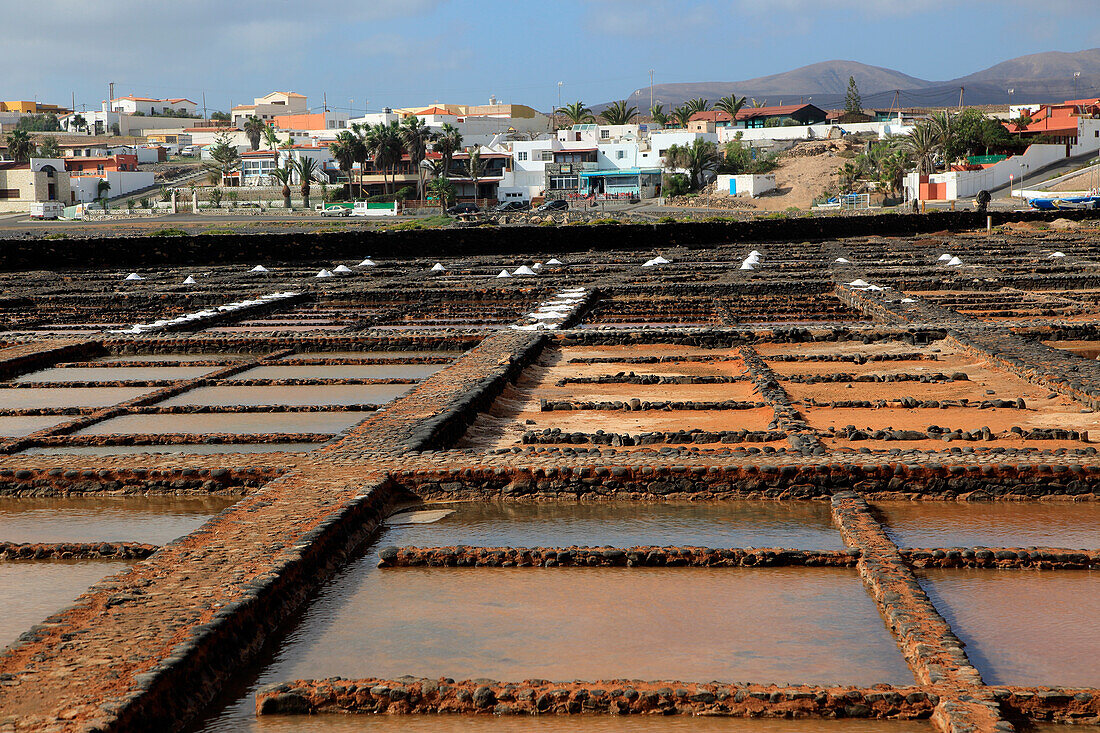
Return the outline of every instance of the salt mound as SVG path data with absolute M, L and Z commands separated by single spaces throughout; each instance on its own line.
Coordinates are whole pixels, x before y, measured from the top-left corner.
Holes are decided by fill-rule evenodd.
M 755 268 L 754 264 L 746 261 L 741 264 L 739 270 L 754 270 Z
M 315 278 L 330 278 L 335 277 L 333 273 L 326 269 L 321 269 L 315 276 Z
M 351 269 L 346 266 L 342 264 L 334 268 L 333 272 L 340 274 L 349 274 L 353 272 Z
M 545 263 L 545 264 L 549 266 L 558 266 L 564 264 L 556 258 L 552 258 Z
M 500 278 L 511 278 L 512 276 L 506 269 L 502 269 L 498 275 L 495 277 Z
M 948 261 L 948 260 L 952 259 L 952 255 L 948 253 L 943 253 L 945 254 L 941 254 L 937 261 L 942 262 Z
M 447 270 L 442 264 L 437 262 L 430 270 L 432 272 L 443 272 Z
M 905 303 L 916 303 L 917 301 L 916 299 L 907 297 L 902 299 L 900 302 Z
M 195 280 L 192 276 L 188 276 L 183 282 L 183 284 L 196 284 Z
M 249 271 L 251 272 L 256 273 L 266 273 L 270 270 L 261 265 L 257 265 Z
M 850 286 L 855 287 L 867 287 L 871 284 L 862 279 L 858 279 L 849 283 Z
M 125 281 L 140 281 L 145 279 L 136 273 L 131 273 L 124 278 Z
M 833 262 L 843 264 L 848 264 L 851 262 L 845 258 L 841 257 L 839 257 Z
M 532 276 L 537 274 L 535 271 L 525 265 L 520 267 L 513 271 L 513 275 L 518 276 Z
M 361 267 L 373 267 L 377 264 L 369 258 L 366 258 L 356 266 Z
M 651 260 L 649 260 L 655 264 L 668 264 L 671 262 L 666 259 L 659 255 Z
M 947 266 L 958 266 L 962 264 L 962 260 L 956 256 L 954 256 L 947 262 Z
M 1059 251 L 1053 253 L 1049 255 L 1049 258 L 1063 258 L 1067 255 Z

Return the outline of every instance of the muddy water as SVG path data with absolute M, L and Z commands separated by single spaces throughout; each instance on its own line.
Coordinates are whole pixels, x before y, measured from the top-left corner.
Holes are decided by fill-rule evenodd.
M 205 405 L 210 406 L 233 405 L 333 405 L 384 404 L 404 394 L 411 389 L 412 385 L 369 384 L 365 385 L 251 386 L 218 386 L 202 387 L 188 391 L 162 402 L 159 406 L 186 405 Z
M 51 368 L 25 374 L 14 379 L 15 382 L 53 382 L 94 381 L 103 382 L 120 380 L 174 380 L 193 379 L 216 370 L 218 367 L 136 367 L 90 368 L 73 367 L 71 368 Z
M 253 413 L 175 414 L 151 414 L 125 415 L 94 424 L 75 433 L 81 435 L 158 434 L 191 433 L 200 434 L 213 433 L 263 434 L 268 433 L 318 433 L 325 434 L 339 432 L 368 418 L 373 413 L 357 412 L 326 412 L 270 413 Z
M 238 500 L 231 497 L 101 497 L 75 498 L 0 498 L 0 541 L 21 542 L 112 542 L 130 541 L 157 544 L 164 544 L 197 528 L 210 518 Z
M 921 583 L 940 612 L 967 646 L 966 653 L 988 684 L 1100 687 L 1100 635 L 1096 629 L 1097 609 L 1100 605 L 1100 572 L 1089 571 L 987 570 L 926 570 L 919 572 Z
M 875 502 L 876 506 L 892 539 L 902 547 L 1017 547 L 1040 546 L 1080 549 L 1100 549 L 1100 503 L 1039 502 L 1015 503 L 1010 502 L 982 503 L 948 502 Z
M 253 719 L 255 689 L 265 684 L 296 678 L 418 675 L 515 680 L 536 677 L 565 680 L 610 678 L 873 683 L 911 684 L 913 679 L 875 607 L 853 570 L 819 568 L 689 569 L 564 568 L 554 571 L 500 568 L 472 569 L 378 569 L 377 550 L 389 545 L 445 545 L 472 537 L 458 522 L 385 526 L 368 552 L 327 583 L 246 692 L 208 722 L 207 730 L 236 731 Z M 504 538 L 509 530 L 478 533 L 487 540 Z
M 9 409 L 71 407 L 103 407 L 130 400 L 154 390 L 150 388 L 91 387 L 93 388 L 36 388 L 0 389 L 0 408 Z
M 51 614 L 69 605 L 91 585 L 108 576 L 127 569 L 128 563 L 109 561 L 15 561 L 0 563 L 0 647 L 9 645 L 22 633 Z
M 357 365 L 277 366 L 262 366 L 247 370 L 231 377 L 227 381 L 255 379 L 346 379 L 350 378 L 367 379 L 424 379 L 442 369 L 445 365 L 435 364 L 397 364 Z
M 66 422 L 72 418 L 62 416 L 0 416 L 0 436 L 9 437 L 19 437 Z
M 844 549 L 843 544 L 831 520 L 828 504 L 820 502 L 744 502 L 713 503 L 565 503 L 516 504 L 491 502 L 448 505 L 455 513 L 432 525 L 403 525 L 404 542 L 412 544 L 436 543 L 443 533 L 447 543 L 477 546 L 581 546 L 690 545 L 716 548 L 729 547 L 778 547 L 802 549 Z M 390 519 L 396 525 L 407 515 L 398 514 Z
M 404 359 L 426 357 L 441 357 L 456 358 L 462 355 L 463 351 L 433 351 L 429 350 L 389 351 L 317 351 L 303 350 L 283 359 L 307 358 L 344 359 L 355 359 L 366 358 L 399 360 Z
M 24 455 L 74 455 L 95 456 L 153 454 L 180 455 L 253 454 L 283 452 L 306 452 L 318 449 L 323 444 L 317 443 L 238 443 L 236 444 L 198 444 L 152 445 L 48 447 L 32 447 L 19 452 Z
M 178 361 L 183 362 L 192 361 L 225 360 L 226 362 L 253 357 L 253 354 L 239 354 L 218 352 L 209 354 L 195 353 L 139 354 L 127 354 L 100 358 L 96 360 L 107 363 L 116 362 L 142 361 L 154 363 L 164 361 Z
M 781 720 L 674 716 L 575 716 L 571 717 L 539 716 L 510 718 L 426 715 L 422 716 L 366 716 L 327 715 L 323 716 L 268 716 L 246 720 L 212 723 L 205 731 L 254 731 L 258 733 L 298 733 L 304 731 L 322 731 L 326 733 L 492 733 L 657 733 L 929 733 L 933 730 L 929 723 L 922 721 L 809 720 L 785 721 Z M 1094 733 L 1094 729 L 1075 726 L 1070 733 Z

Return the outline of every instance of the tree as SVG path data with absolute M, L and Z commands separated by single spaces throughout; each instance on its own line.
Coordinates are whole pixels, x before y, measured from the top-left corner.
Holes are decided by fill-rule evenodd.
M 430 181 L 427 186 L 428 193 L 439 201 L 441 214 L 445 214 L 447 207 L 453 203 L 455 199 L 455 188 L 450 179 L 443 176 L 439 176 Z
M 263 130 L 264 141 L 270 151 L 274 151 L 279 147 L 280 141 L 274 127 L 270 125 L 264 125 Z
M 905 140 L 905 148 L 912 156 L 916 164 L 918 177 L 924 174 L 925 170 L 931 172 L 933 158 L 940 146 L 940 138 L 933 126 L 927 122 L 922 122 L 913 129 Z
M 1026 130 L 1029 125 L 1032 124 L 1033 120 L 1026 112 L 1020 114 L 1018 117 L 1008 120 L 1015 128 L 1016 133 Z
M 293 175 L 293 170 L 289 164 L 276 168 L 272 171 L 272 175 L 282 186 L 282 192 L 284 208 L 287 210 L 291 210 L 291 192 L 290 185 Z
M 252 151 L 257 151 L 260 145 L 261 137 L 263 137 L 268 126 L 259 118 L 254 115 L 250 115 L 246 120 L 242 128 L 250 143 Z
M 63 155 L 56 137 L 46 136 L 38 146 L 37 151 L 37 157 L 44 158 L 59 158 Z
M 36 132 L 61 131 L 60 123 L 56 115 L 52 114 L 32 114 L 22 116 L 18 121 L 15 129 Z
M 26 130 L 20 129 L 14 129 L 7 137 L 7 143 L 8 153 L 15 162 L 28 162 L 35 149 L 35 145 Z
M 108 211 L 109 203 L 109 198 L 108 194 L 111 187 L 110 183 L 104 179 L 98 180 L 96 191 L 96 198 L 102 206 L 105 212 Z
M 758 109 L 763 108 L 767 106 L 767 99 L 758 100 L 755 98 L 751 98 L 751 104 L 752 108 Z
M 383 173 L 386 193 L 391 193 L 390 181 L 386 178 L 387 171 L 393 171 L 401 159 L 404 148 L 398 121 L 393 121 L 387 124 L 369 125 L 363 126 L 364 134 L 364 143 L 374 162 L 375 168 Z
M 293 163 L 295 169 L 299 177 L 300 189 L 303 199 L 303 205 L 308 211 L 310 207 L 311 180 L 318 169 L 316 161 L 312 158 L 304 155 Z
M 861 114 L 863 113 L 860 93 L 853 76 L 850 76 L 845 99 L 845 112 L 848 114 Z
M 595 121 L 591 109 L 579 101 L 566 105 L 559 110 L 573 125 L 586 123 Z
M 665 168 L 686 170 L 691 188 L 701 187 L 705 182 L 706 173 L 716 171 L 722 162 L 715 143 L 696 138 L 690 145 L 672 145 L 665 153 L 664 160 Z
M 693 112 L 687 105 L 682 105 L 672 110 L 671 116 L 681 128 L 687 128 L 688 125 Z
M 86 130 L 88 126 L 86 118 L 82 114 L 76 113 L 69 120 L 69 128 L 80 131 Z
M 426 158 L 428 145 L 434 138 L 434 134 L 421 118 L 414 116 L 409 116 L 401 127 L 401 137 L 411 164 L 417 172 L 418 182 L 417 195 L 422 202 L 424 198 L 424 171 L 420 164 Z
M 474 192 L 475 203 L 478 197 L 478 183 L 485 170 L 485 162 L 480 159 L 480 149 L 477 145 L 470 149 L 466 169 L 467 175 L 472 180 Z
M 637 108 L 633 106 L 627 106 L 626 100 L 613 102 L 612 104 L 598 115 L 609 125 L 625 125 L 630 124 L 631 120 L 638 114 Z
M 231 122 L 231 117 L 229 113 L 218 111 L 214 111 L 210 116 L 211 121 L 227 123 Z
M 346 175 L 348 183 L 348 197 L 351 198 L 351 176 L 356 157 L 356 146 L 361 144 L 351 131 L 344 130 L 339 133 L 334 141 L 329 144 L 329 150 L 335 159 L 340 170 Z
M 714 109 L 727 113 L 731 118 L 731 120 L 736 120 L 737 114 L 745 105 L 747 101 L 745 97 L 738 98 L 735 93 L 721 98 L 714 104 Z
M 841 193 L 849 193 L 861 174 L 860 167 L 855 164 L 851 161 L 846 161 L 843 166 L 839 169 L 838 173 L 840 180 L 840 185 Z
M 686 101 L 685 106 L 693 113 L 708 111 L 710 108 L 709 100 L 702 98 L 696 98 Z
M 210 172 L 212 177 L 216 175 L 222 182 L 231 173 L 238 168 L 240 161 L 240 156 L 228 132 L 223 132 L 216 135 L 214 144 L 208 149 L 211 160 L 203 163 L 203 167 Z
M 652 105 L 649 111 L 649 115 L 653 122 L 663 126 L 667 124 L 669 120 L 669 116 L 664 112 L 663 105 L 659 103 Z
M 458 129 L 449 123 L 444 123 L 439 133 L 433 142 L 433 149 L 441 155 L 443 170 L 442 176 L 446 177 L 450 175 L 451 165 L 454 153 L 461 149 L 462 136 Z

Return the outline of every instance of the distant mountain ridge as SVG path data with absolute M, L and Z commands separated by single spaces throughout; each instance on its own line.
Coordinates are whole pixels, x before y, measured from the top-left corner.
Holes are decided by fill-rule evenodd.
M 713 102 L 730 93 L 766 101 L 770 105 L 810 102 L 824 109 L 842 108 L 849 77 L 855 78 L 865 108 L 890 107 L 896 94 L 902 107 L 951 106 L 958 104 L 961 86 L 964 104 L 973 105 L 1064 101 L 1075 96 L 1073 72 L 1080 72 L 1076 89 L 1077 97 L 1100 97 L 1100 48 L 1075 52 L 1048 52 L 1028 55 L 1008 60 L 969 75 L 946 81 L 923 80 L 895 70 L 847 60 L 831 60 L 813 64 L 782 73 L 733 82 L 695 82 L 658 84 L 653 86 L 653 99 L 664 104 L 666 110 L 692 98 L 703 97 Z M 649 108 L 650 87 L 642 87 L 626 98 L 643 112 Z M 605 104 L 593 105 L 598 111 Z

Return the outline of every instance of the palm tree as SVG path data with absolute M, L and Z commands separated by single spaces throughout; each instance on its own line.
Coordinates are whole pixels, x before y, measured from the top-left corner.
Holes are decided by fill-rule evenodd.
M 274 127 L 270 125 L 264 125 L 263 130 L 264 141 L 270 150 L 274 151 L 280 146 L 280 141 Z
M 351 174 L 356 156 L 356 147 L 359 142 L 354 134 L 346 129 L 339 133 L 334 141 L 329 144 L 329 150 L 337 162 L 339 169 L 346 174 L 348 195 L 351 198 Z
M 905 140 L 905 146 L 916 162 L 918 179 L 924 172 L 926 165 L 930 173 L 932 159 L 940 144 L 940 138 L 933 126 L 927 123 L 920 123 L 912 130 Z
M 35 149 L 35 145 L 26 130 L 16 129 L 11 132 L 7 137 L 7 143 L 8 153 L 15 162 L 27 162 L 34 153 Z
M 108 211 L 109 203 L 109 199 L 108 194 L 112 185 L 106 180 L 102 179 L 97 182 L 96 197 L 101 203 L 105 212 Z
M 714 104 L 714 109 L 725 112 L 730 115 L 732 120 L 736 120 L 737 115 L 741 108 L 743 108 L 747 101 L 745 97 L 738 98 L 734 93 L 721 98 Z
M 626 100 L 613 102 L 612 104 L 598 115 L 609 125 L 625 125 L 630 124 L 631 120 L 638 114 L 637 108 L 633 106 L 627 106 Z
M 559 111 L 575 125 L 595 121 L 591 109 L 579 101 L 563 106 Z
M 264 135 L 264 131 L 268 126 L 259 118 L 254 115 L 250 115 L 246 120 L 242 127 L 242 129 L 250 143 L 252 151 L 258 151 L 261 139 Z
M 758 100 L 755 98 L 751 98 L 751 106 L 758 109 L 763 108 L 767 106 L 767 99 Z
M 681 146 L 673 145 L 667 149 L 664 158 L 665 168 L 687 170 L 690 183 L 693 189 L 703 184 L 706 172 L 711 171 L 716 171 L 721 162 L 721 157 L 715 143 L 696 138 L 690 145 Z
M 418 178 L 418 197 L 422 202 L 424 198 L 424 171 L 420 164 L 426 157 L 428 144 L 433 140 L 435 135 L 428 127 L 420 117 L 411 116 L 405 120 L 401 130 L 401 137 L 410 160 L 411 165 L 415 168 Z
M 703 112 L 710 109 L 709 100 L 702 98 L 697 98 L 686 101 L 685 105 L 693 114 L 697 112 Z
M 654 123 L 659 124 L 663 126 L 667 124 L 669 120 L 669 116 L 664 112 L 663 105 L 659 103 L 652 105 L 649 111 L 649 114 Z
M 485 164 L 480 158 L 480 149 L 477 145 L 470 149 L 466 169 L 467 175 L 473 181 L 474 197 L 475 204 L 478 197 L 478 182 L 485 169 Z
M 387 124 L 381 124 L 365 127 L 364 142 L 372 157 L 376 168 L 383 172 L 385 189 L 387 193 L 391 193 L 390 182 L 386 177 L 386 171 L 393 172 L 400 160 L 404 149 L 399 122 L 395 120 Z
M 461 148 L 462 136 L 458 129 L 449 123 L 444 123 L 439 134 L 435 138 L 432 146 L 434 151 L 441 153 L 443 168 L 442 176 L 446 177 L 449 176 L 454 153 Z
M 87 122 L 85 117 L 82 114 L 78 113 L 72 116 L 69 121 L 69 126 L 73 129 L 80 131 L 87 129 Z
M 310 210 L 310 201 L 311 181 L 314 174 L 318 171 L 316 160 L 304 155 L 293 163 L 294 170 L 298 173 L 300 184 L 300 190 L 303 198 L 303 202 L 305 209 Z
M 278 167 L 272 171 L 272 175 L 276 180 L 282 184 L 282 192 L 284 207 L 287 211 L 291 209 L 291 192 L 290 185 L 294 171 L 289 162 L 286 166 Z
M 37 148 L 36 156 L 40 158 L 59 158 L 63 156 L 57 140 L 54 136 L 44 137 L 41 144 Z
M 693 113 L 694 112 L 685 105 L 682 105 L 672 110 L 671 116 L 681 128 L 687 128 L 688 124 Z

